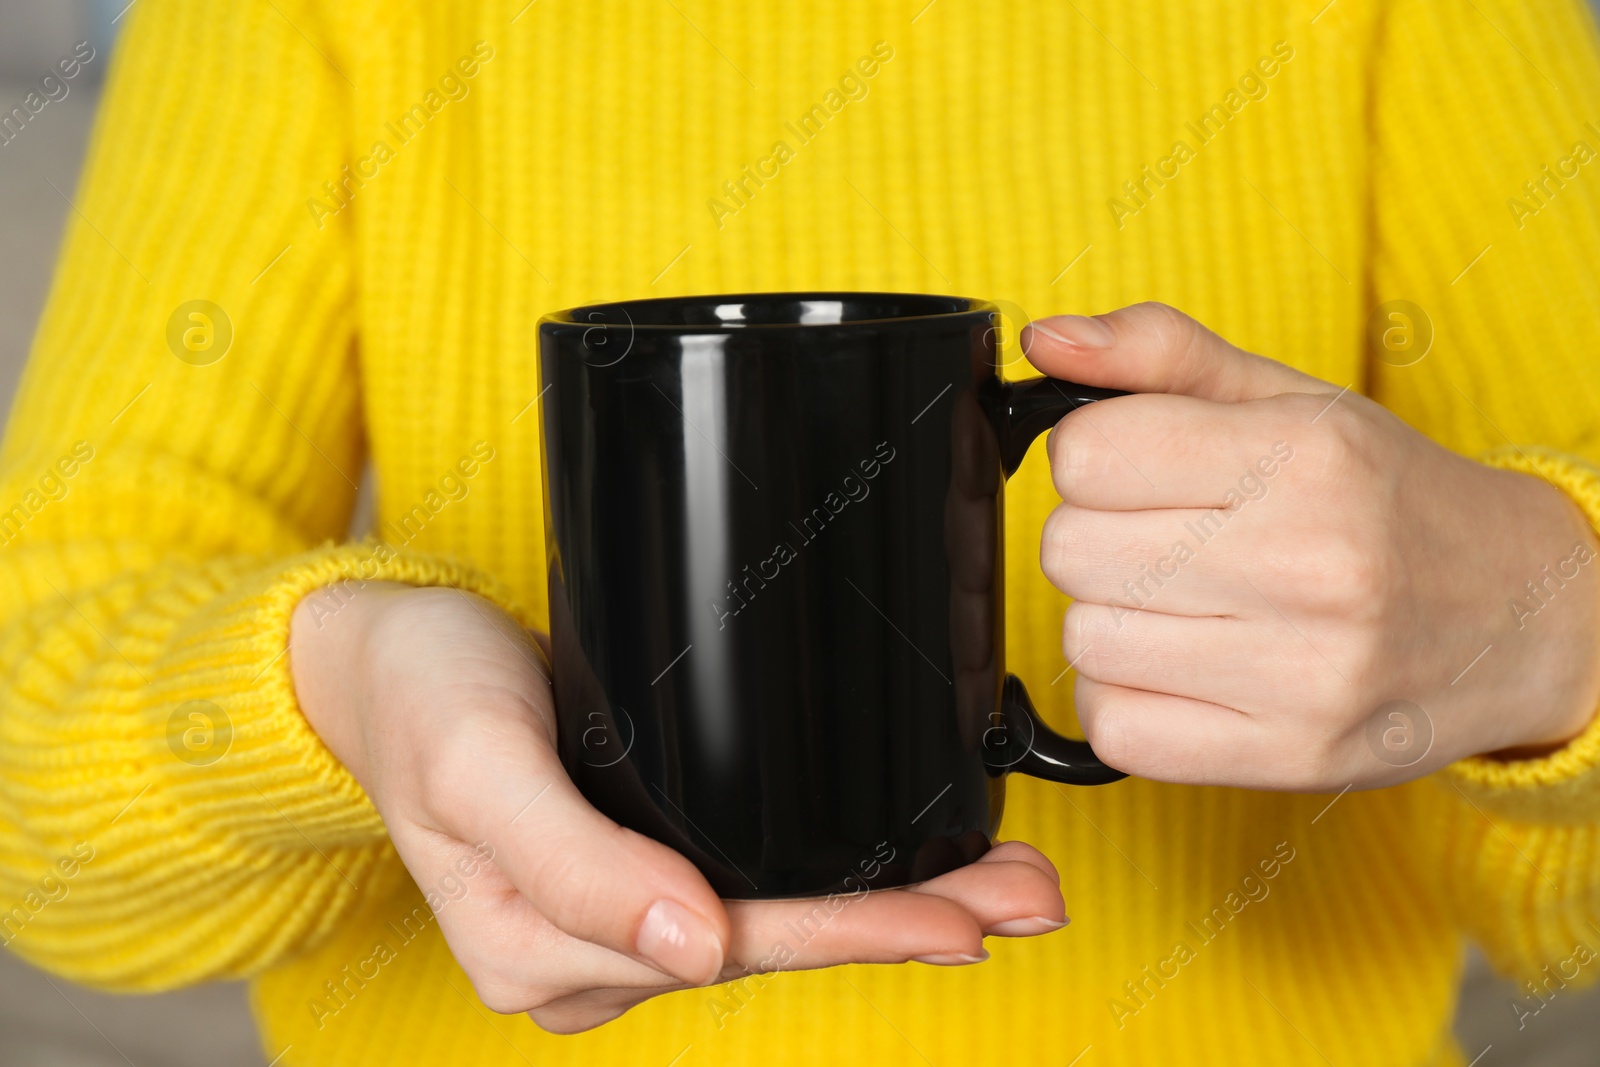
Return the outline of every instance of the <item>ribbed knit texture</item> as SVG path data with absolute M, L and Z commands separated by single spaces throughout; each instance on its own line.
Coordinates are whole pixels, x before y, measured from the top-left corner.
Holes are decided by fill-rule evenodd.
M 1578 142 L 1600 152 L 1596 34 L 1574 0 L 1264 2 L 793 0 L 349 2 L 143 0 L 129 12 L 55 288 L 0 458 L 0 508 L 22 507 L 0 560 L 0 924 L 12 950 L 72 979 L 130 991 L 252 975 L 266 1054 L 282 1065 L 912 1063 L 1415 1064 L 1464 1062 L 1447 1036 L 1463 935 L 1524 977 L 1600 941 L 1600 727 L 1549 758 L 1510 765 L 1475 759 L 1400 789 L 1311 797 L 1130 782 L 1084 791 L 1013 777 L 1003 833 L 1038 844 L 1060 868 L 1072 926 L 1042 939 L 990 941 L 991 961 L 971 968 L 885 967 L 780 975 L 754 994 L 712 989 L 660 997 L 590 1035 L 558 1038 L 478 1004 L 364 796 L 300 717 L 284 654 L 290 609 L 305 591 L 349 575 L 474 588 L 539 626 L 545 615 L 534 339 L 539 314 L 590 299 L 758 289 L 859 288 L 954 292 L 1010 300 L 1029 317 L 1165 299 L 1242 345 L 1372 395 L 1449 447 L 1551 478 L 1599 522 L 1600 160 L 1554 182 Z M 1009 662 L 1060 726 L 1072 723 L 1058 635 L 1064 603 L 1033 562 L 1054 494 L 1037 449 L 1008 490 Z M 1363 334 L 1370 309 L 1398 297 L 1426 308 L 1436 334 L 1428 356 L 1406 368 L 1371 360 Z M 236 332 L 227 356 L 203 367 L 175 359 L 164 337 L 173 309 L 194 298 L 223 306 Z M 206 767 L 174 758 L 168 719 L 187 700 L 210 700 L 232 720 L 231 749 Z M 365 460 L 371 460 L 390 554 L 342 541 Z M 879 41 L 880 60 L 859 101 L 826 96 Z M 794 157 L 735 200 L 722 186 L 763 165 L 781 139 Z M 492 450 L 458 500 L 444 480 L 479 441 Z M 325 188 L 349 162 L 372 176 L 345 206 Z M 80 440 L 93 455 L 58 483 L 40 481 Z M 1237 111 L 1205 142 L 1190 127 L 1217 104 Z M 820 103 L 826 123 L 807 143 L 788 127 Z M 1280 41 L 1270 75 L 1227 95 Z M 82 842 L 94 855 L 66 879 L 57 863 Z M 406 140 L 391 127 L 419 103 L 426 117 Z M 1144 165 L 1172 176 L 1133 196 Z M 464 57 L 466 95 L 440 80 Z M 40 895 L 53 870 L 70 892 Z M 1163 165 L 1181 139 L 1193 158 Z

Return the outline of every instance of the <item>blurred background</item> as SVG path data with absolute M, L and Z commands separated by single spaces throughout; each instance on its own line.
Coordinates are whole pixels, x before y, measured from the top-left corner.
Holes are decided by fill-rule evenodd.
M 0 114 L 19 105 L 58 59 L 86 40 L 96 57 L 18 133 L 0 147 L 0 411 L 7 411 L 48 289 L 89 132 L 118 26 L 138 0 L 0 0 Z M 0 1065 L 7 1067 L 195 1067 L 220 1064 L 268 1067 L 257 1045 L 243 985 L 228 983 L 152 997 L 118 997 L 90 991 L 50 977 L 0 950 Z M 1510 1004 L 1519 991 L 1490 974 L 1475 951 L 1467 955 L 1456 1035 L 1475 1067 L 1600 1067 L 1600 990 L 1562 991 L 1520 1029 Z

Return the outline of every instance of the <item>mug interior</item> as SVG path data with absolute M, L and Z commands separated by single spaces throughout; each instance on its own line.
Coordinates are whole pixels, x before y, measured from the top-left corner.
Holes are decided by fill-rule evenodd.
M 826 325 L 912 319 L 972 313 L 989 309 L 987 302 L 969 298 L 920 294 L 864 292 L 816 292 L 719 295 L 661 298 L 590 305 L 553 314 L 548 318 L 563 322 L 669 328 L 742 328 L 746 327 Z

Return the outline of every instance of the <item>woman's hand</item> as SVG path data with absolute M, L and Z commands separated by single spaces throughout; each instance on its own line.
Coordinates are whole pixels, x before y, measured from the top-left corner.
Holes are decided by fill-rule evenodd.
M 526 1011 L 544 1029 L 570 1033 L 598 1026 L 654 995 L 770 969 L 808 969 L 856 962 L 957 964 L 981 961 L 984 935 L 1025 936 L 1057 929 L 1065 920 L 1056 871 L 1040 853 L 1023 843 L 1002 843 L 973 864 L 911 889 L 847 897 L 837 913 L 810 902 L 722 902 L 690 862 L 665 846 L 614 823 L 589 806 L 569 780 L 558 759 L 552 701 L 541 658 L 526 632 L 488 601 L 457 591 L 368 582 L 335 612 L 313 610 L 314 594 L 298 606 L 291 627 L 292 668 L 300 702 L 311 725 L 371 796 L 410 875 L 424 888 L 453 883 L 456 870 L 478 867 L 467 893 L 438 912 L 441 931 L 484 1003 L 499 1012 Z M 786 924 L 816 932 L 801 942 Z
M 1402 782 L 1469 755 L 1547 751 L 1581 732 L 1600 701 L 1600 588 L 1595 534 L 1566 495 L 1535 477 L 1488 468 L 1436 445 L 1370 399 L 1236 348 L 1169 306 L 1143 304 L 1092 318 L 1065 316 L 1035 322 L 1023 339 L 1031 362 L 1057 378 L 1146 394 L 1109 399 L 1069 414 L 1051 431 L 1050 460 L 1061 503 L 1043 530 L 1042 564 L 1052 583 L 1075 599 L 1065 618 L 1064 654 L 1077 668 L 1076 708 L 1086 735 L 1105 762 L 1132 774 L 1169 781 L 1292 790 L 1331 790 Z

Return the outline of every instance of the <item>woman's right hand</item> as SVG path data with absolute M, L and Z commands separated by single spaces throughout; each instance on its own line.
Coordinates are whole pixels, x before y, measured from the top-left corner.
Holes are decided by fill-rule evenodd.
M 912 888 L 851 896 L 836 913 L 813 901 L 723 902 L 689 860 L 664 845 L 618 825 L 591 807 L 567 777 L 558 757 L 552 695 L 539 650 L 517 622 L 486 600 L 457 590 L 368 582 L 330 608 L 326 593 L 312 593 L 297 606 L 291 626 L 291 664 L 298 697 L 309 723 L 369 794 L 412 878 L 423 888 L 458 885 L 458 872 L 476 868 L 465 894 L 437 912 L 441 931 L 484 1004 L 499 1012 L 525 1011 L 545 1030 L 567 1034 L 599 1026 L 652 996 L 772 969 L 776 947 L 788 946 L 781 970 L 807 969 L 851 963 L 974 963 L 986 958 L 984 935 L 1028 936 L 1056 929 L 1066 921 L 1056 871 L 1042 853 L 1020 842 L 1001 843 L 975 863 Z M 817 930 L 800 945 L 786 923 Z

